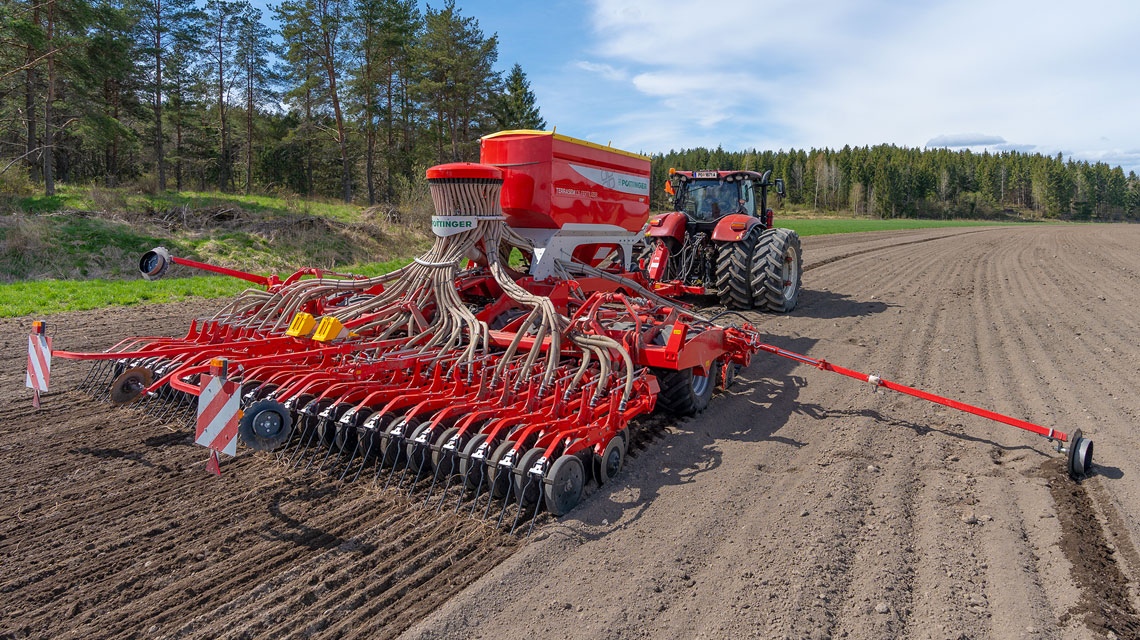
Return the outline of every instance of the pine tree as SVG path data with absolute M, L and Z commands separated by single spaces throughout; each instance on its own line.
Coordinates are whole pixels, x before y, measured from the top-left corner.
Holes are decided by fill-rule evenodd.
M 153 116 L 153 143 L 154 163 L 158 190 L 166 190 L 166 160 L 165 137 L 163 125 L 163 108 L 168 96 L 169 83 L 164 77 L 170 53 L 179 40 L 194 39 L 201 28 L 202 13 L 196 8 L 195 0 L 132 0 L 131 9 L 137 20 L 133 32 L 138 52 L 144 61 L 139 64 L 144 68 L 144 86 Z
M 254 119 L 259 106 L 270 100 L 273 96 L 270 85 L 273 80 L 267 55 L 271 41 L 271 32 L 261 21 L 262 11 L 246 4 L 238 18 L 235 63 L 240 70 L 241 80 L 245 102 L 245 181 L 244 190 L 247 195 L 251 192 L 253 177 Z
M 494 117 L 499 128 L 507 130 L 514 129 L 524 129 L 541 130 L 546 128 L 546 121 L 542 118 L 536 103 L 536 99 L 530 88 L 530 84 L 520 64 L 516 63 L 512 68 L 505 81 L 502 93 L 497 96 L 494 112 Z
M 499 78 L 492 68 L 497 58 L 497 36 L 484 37 L 475 18 L 462 16 L 452 0 L 448 0 L 443 9 L 436 11 L 429 8 L 425 15 L 425 29 L 415 49 L 417 80 L 414 91 L 431 123 L 430 130 L 435 142 L 437 162 L 456 161 L 473 158 L 477 149 L 474 141 L 493 126 L 494 119 L 491 112 Z

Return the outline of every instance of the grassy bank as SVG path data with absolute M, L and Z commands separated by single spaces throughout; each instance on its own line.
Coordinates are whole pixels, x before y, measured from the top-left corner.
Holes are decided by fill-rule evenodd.
M 140 280 L 136 267 L 139 255 L 156 245 L 164 245 L 175 255 L 256 273 L 277 273 L 284 277 L 297 268 L 310 266 L 371 276 L 399 267 L 429 247 L 432 241 L 428 226 L 431 207 L 426 191 L 408 197 L 409 204 L 398 210 L 388 206 L 371 208 L 287 197 L 186 192 L 146 195 L 125 189 L 63 186 L 57 196 L 10 199 L 0 221 L 0 317 L 38 315 L 104 307 L 173 302 L 195 297 L 211 299 L 232 296 L 250 285 L 230 277 L 194 276 L 194 270 L 175 267 L 171 278 L 155 282 Z M 801 236 L 872 231 L 994 224 L 988 222 L 896 219 L 880 220 L 815 216 L 799 210 L 790 216 L 777 218 L 777 225 L 796 230 Z

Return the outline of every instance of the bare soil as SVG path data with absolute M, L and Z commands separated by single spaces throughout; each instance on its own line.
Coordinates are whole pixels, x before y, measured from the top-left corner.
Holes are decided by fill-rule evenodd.
M 1140 225 L 1039 226 L 924 230 L 805 238 L 805 289 L 799 308 L 787 316 L 747 314 L 773 344 L 1067 431 L 1079 428 L 1095 441 L 1096 474 L 1078 483 L 1064 475 L 1062 457 L 1036 435 L 762 354 L 700 416 L 679 421 L 657 416 L 641 421 L 624 471 L 562 519 L 542 518 L 530 538 L 511 536 L 469 516 L 430 511 L 401 493 L 362 482 L 345 485 L 324 473 L 286 468 L 269 456 L 245 453 L 223 463 L 222 479 L 205 473 L 205 456 L 184 427 L 94 401 L 78 392 L 53 392 L 35 412 L 23 383 L 29 318 L 0 322 L 0 395 L 7 410 L 0 437 L 0 638 L 463 638 L 544 637 L 601 638 L 1139 638 L 1140 457 L 1135 455 L 1140 382 Z M 127 334 L 181 334 L 194 314 L 214 305 L 201 303 L 68 314 L 47 318 L 56 349 L 103 349 Z M 52 389 L 67 389 L 84 377 L 85 367 L 56 360 Z

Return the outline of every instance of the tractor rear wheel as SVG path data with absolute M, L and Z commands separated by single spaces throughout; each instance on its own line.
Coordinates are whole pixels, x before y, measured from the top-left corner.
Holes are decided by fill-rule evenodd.
M 802 286 L 802 256 L 800 240 L 796 231 L 776 228 L 767 230 L 760 235 L 756 245 L 752 261 L 751 286 L 754 306 L 759 309 L 777 313 L 791 312 L 796 306 Z
M 754 231 L 760 227 L 749 230 L 741 240 L 734 242 L 725 242 L 717 244 L 716 289 L 720 304 L 730 309 L 751 309 L 753 305 L 752 276 L 753 257 L 759 233 Z
M 707 376 L 696 375 L 692 369 L 674 370 L 654 369 L 653 373 L 657 377 L 660 388 L 656 404 L 670 413 L 682 416 L 694 415 L 707 407 L 716 385 L 716 367 L 713 367 Z

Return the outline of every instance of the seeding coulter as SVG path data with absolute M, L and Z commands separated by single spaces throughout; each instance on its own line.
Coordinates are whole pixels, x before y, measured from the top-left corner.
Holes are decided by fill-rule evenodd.
M 238 438 L 250 449 L 271 452 L 288 464 L 326 470 L 349 482 L 368 476 L 385 485 L 427 492 L 423 501 L 496 517 L 513 529 L 544 509 L 558 517 L 576 506 L 588 481 L 605 484 L 623 468 L 631 420 L 659 408 L 683 416 L 704 410 L 716 386 L 726 387 L 757 352 L 774 354 L 1040 433 L 1068 452 L 1070 473 L 1082 476 L 1091 466 L 1092 443 L 1078 432 L 1068 435 L 765 344 L 753 325 L 725 326 L 655 292 L 634 252 L 649 226 L 649 159 L 547 132 L 513 131 L 484 137 L 480 163 L 445 164 L 426 171 L 435 210 L 433 248 L 402 269 L 373 279 L 308 268 L 283 279 L 245 273 L 178 257 L 159 247 L 145 254 L 138 265 L 145 278 L 158 278 L 175 264 L 236 276 L 260 286 L 244 291 L 209 318 L 195 320 L 184 337 L 131 337 L 100 353 L 54 352 L 54 356 L 95 362 L 82 387 L 116 404 L 130 404 L 166 420 L 184 414 L 199 422 L 229 401 L 242 408 L 235 423 L 196 441 L 232 456 Z M 515 250 L 524 260 L 516 267 L 508 260 Z

